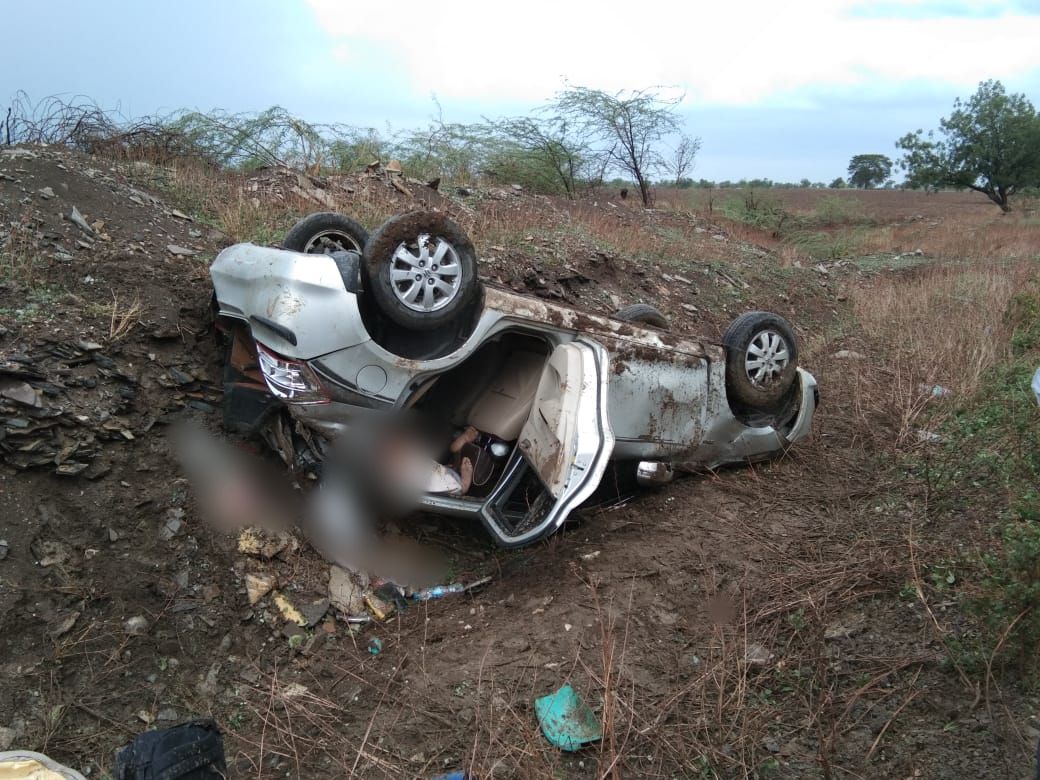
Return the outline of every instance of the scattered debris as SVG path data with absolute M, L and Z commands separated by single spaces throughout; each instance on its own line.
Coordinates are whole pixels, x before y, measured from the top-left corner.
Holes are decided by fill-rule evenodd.
M 285 620 L 298 626 L 306 626 L 307 620 L 303 615 L 289 600 L 285 595 L 280 592 L 275 592 L 273 598 L 274 604 L 279 610 Z
M 767 665 L 774 656 L 767 648 L 758 643 L 750 643 L 746 649 L 744 659 L 748 665 L 761 667 Z
M 375 618 L 380 621 L 384 621 L 394 613 L 395 609 L 394 605 L 385 601 L 374 594 L 367 592 L 364 596 L 364 603 Z
M 222 736 L 214 720 L 207 718 L 191 721 L 167 728 L 148 731 L 138 736 L 117 753 L 112 775 L 119 780 L 131 780 L 131 778 L 177 777 L 219 778 L 228 776 Z M 167 707 L 158 713 L 157 721 L 178 720 L 176 711 Z
M 9 751 L 5 750 L 0 756 L 0 777 L 16 780 L 86 780 L 82 774 L 66 766 L 59 764 L 47 756 L 39 753 L 27 750 L 19 750 Z
M 943 443 L 944 437 L 937 433 L 923 429 L 917 429 L 915 433 L 917 440 L 922 443 L 933 444 Z
M 570 752 L 576 751 L 585 745 L 603 738 L 600 723 L 594 712 L 578 695 L 569 684 L 565 684 L 554 693 L 535 700 L 534 705 L 538 721 L 542 731 L 548 741 L 559 749 Z
M 952 390 L 939 384 L 931 385 L 924 383 L 918 385 L 919 392 L 930 395 L 936 398 L 943 398 L 952 395 Z
M 383 647 L 382 640 L 376 637 L 370 639 L 368 646 L 368 652 L 372 655 L 378 655 L 382 651 Z
M 491 581 L 492 577 L 485 577 L 467 585 L 457 583 L 446 585 L 441 585 L 423 589 L 416 591 L 411 596 L 411 600 L 424 601 L 442 598 L 448 595 L 467 592 L 483 586 L 487 584 Z
M 254 605 L 275 588 L 277 587 L 277 577 L 272 573 L 250 573 L 245 575 L 245 582 L 247 594 L 250 605 Z

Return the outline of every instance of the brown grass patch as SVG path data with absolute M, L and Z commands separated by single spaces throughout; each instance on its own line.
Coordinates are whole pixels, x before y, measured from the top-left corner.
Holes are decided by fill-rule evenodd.
M 929 267 L 913 273 L 880 277 L 869 286 L 854 288 L 851 298 L 853 312 L 868 346 L 868 361 L 849 361 L 855 405 L 864 417 L 883 416 L 897 423 L 897 442 L 904 443 L 914 436 L 914 428 L 925 409 L 947 390 L 963 398 L 975 393 L 985 372 L 1010 354 L 1012 332 L 1004 314 L 1015 293 L 1037 276 L 1036 264 L 1026 261 Z

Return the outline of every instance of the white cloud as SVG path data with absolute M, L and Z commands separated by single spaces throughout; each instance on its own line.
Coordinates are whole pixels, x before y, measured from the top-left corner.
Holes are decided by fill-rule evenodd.
M 486 0 L 397 1 L 377 3 L 307 0 L 321 25 L 341 47 L 364 43 L 366 52 L 378 51 L 388 72 L 402 73 L 417 93 L 484 101 L 541 101 L 556 91 L 564 80 L 610 90 L 659 84 L 681 85 L 696 103 L 752 105 L 806 86 L 858 86 L 876 81 L 935 80 L 968 87 L 985 78 L 1011 79 L 1040 68 L 1040 16 L 1019 14 L 1009 5 L 1005 13 L 941 16 L 942 4 L 927 5 L 936 18 L 920 18 L 921 2 L 887 3 L 891 16 L 857 16 L 855 0 L 811 0 L 788 3 L 766 0 L 718 3 L 639 0 L 581 3 L 555 0 L 497 3 Z M 971 6 L 1000 11 L 996 3 L 975 3 Z

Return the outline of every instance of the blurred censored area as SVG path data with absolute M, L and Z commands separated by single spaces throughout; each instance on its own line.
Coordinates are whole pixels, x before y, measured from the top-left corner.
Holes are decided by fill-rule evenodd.
M 454 435 L 413 414 L 396 413 L 366 413 L 354 417 L 348 430 L 328 446 L 317 489 L 303 490 L 278 464 L 250 454 L 195 425 L 181 425 L 170 433 L 176 455 L 192 486 L 203 519 L 225 534 L 249 526 L 282 531 L 297 524 L 324 557 L 336 564 L 399 582 L 415 581 L 417 575 L 380 539 L 379 526 L 415 511 L 422 493 L 461 495 L 469 488 L 473 463 L 460 453 L 474 435 L 470 428 Z M 444 440 L 452 440 L 446 459 Z

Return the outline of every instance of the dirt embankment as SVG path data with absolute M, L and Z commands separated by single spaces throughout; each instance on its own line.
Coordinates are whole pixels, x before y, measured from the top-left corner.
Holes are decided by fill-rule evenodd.
M 434 195 L 376 172 L 327 183 L 268 173 L 231 187 L 222 207 L 244 218 L 212 227 L 213 209 L 192 210 L 160 171 L 40 149 L 0 152 L 0 625 L 0 738 L 102 776 L 111 766 L 111 750 L 145 729 L 211 714 L 223 727 L 233 776 L 426 777 L 463 766 L 479 777 L 901 776 L 953 777 L 1016 776 L 1025 752 L 944 668 L 927 611 L 898 593 L 913 576 L 904 529 L 913 510 L 881 464 L 883 429 L 865 430 L 857 410 L 842 402 L 853 381 L 849 360 L 833 356 L 853 338 L 839 328 L 846 287 L 865 278 L 849 263 L 782 269 L 771 254 L 681 210 L 647 212 L 600 198 L 572 204 L 506 190 Z M 207 263 L 251 216 L 283 222 L 305 211 L 338 207 L 377 223 L 379 216 L 426 202 L 447 209 L 475 236 L 486 276 L 521 290 L 605 312 L 641 300 L 660 306 L 678 331 L 715 336 L 731 315 L 749 308 L 776 308 L 803 328 L 806 360 L 821 382 L 824 404 L 812 439 L 777 463 L 688 479 L 592 514 L 544 544 L 509 554 L 493 548 L 478 527 L 422 516 L 392 532 L 435 553 L 447 581 L 492 576 L 492 584 L 474 594 L 408 607 L 384 622 L 352 628 L 326 602 L 329 566 L 299 538 L 252 556 L 200 522 L 194 498 L 171 455 L 166 430 L 181 419 L 219 429 L 220 359 L 209 325 Z M 591 703 L 607 731 L 603 742 L 571 756 L 551 749 L 538 732 L 531 701 L 568 681 Z M 273 577 L 277 592 L 315 617 L 303 630 L 288 625 L 271 592 L 250 605 L 246 575 Z

